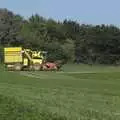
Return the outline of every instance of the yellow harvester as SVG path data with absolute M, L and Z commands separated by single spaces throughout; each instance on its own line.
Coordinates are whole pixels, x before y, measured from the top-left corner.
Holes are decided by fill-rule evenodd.
M 24 49 L 21 47 L 6 47 L 8 48 L 4 48 L 4 62 L 7 67 L 7 68 L 15 70 L 21 70 L 26 68 L 30 70 L 40 70 L 41 68 L 42 63 L 44 62 L 45 58 L 44 53 L 46 52 L 40 51 L 33 51 L 29 49 Z

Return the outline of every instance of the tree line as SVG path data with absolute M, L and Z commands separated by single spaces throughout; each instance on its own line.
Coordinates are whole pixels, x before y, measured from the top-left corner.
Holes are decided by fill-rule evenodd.
M 12 12 L 6 9 L 0 9 L 0 50 L 1 52 L 4 47 L 13 46 L 21 46 L 25 48 L 30 48 L 34 50 L 43 50 L 48 52 L 48 56 L 47 58 L 49 61 L 62 60 L 65 62 L 85 63 L 88 64 L 119 64 L 120 62 L 120 28 L 117 27 L 113 25 L 99 25 L 81 24 L 76 21 L 68 20 L 67 19 L 62 22 L 60 21 L 56 21 L 52 19 L 47 19 L 38 15 L 38 14 L 33 15 L 27 19 L 25 19 L 20 15 L 15 14 Z M 2 55 L 0 55 L 1 59 Z

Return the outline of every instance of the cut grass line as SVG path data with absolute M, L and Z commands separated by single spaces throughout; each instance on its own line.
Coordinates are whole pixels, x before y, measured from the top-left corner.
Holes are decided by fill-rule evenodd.
M 30 73 L 31 74 L 24 72 L 20 72 L 20 75 L 33 78 L 37 78 L 37 79 L 41 78 L 39 75 L 39 77 Z
M 98 72 L 58 72 L 56 73 L 63 74 L 78 74 L 91 73 L 100 73 Z
M 114 73 L 110 71 L 102 71 L 104 72 L 100 71 L 85 71 L 73 72 L 65 72 L 61 71 L 63 72 L 57 72 L 55 73 L 62 74 L 91 74 L 104 73 Z
M 27 76 L 27 77 L 40 78 L 44 79 L 48 78 L 51 79 L 49 78 L 54 79 L 56 79 L 60 77 L 62 80 L 62 77 L 66 78 L 64 77 L 68 78 L 70 76 L 66 76 L 63 74 L 64 75 L 60 74 L 59 74 L 48 72 L 50 73 L 42 72 L 20 72 L 20 75 Z M 70 77 L 71 79 L 71 76 Z

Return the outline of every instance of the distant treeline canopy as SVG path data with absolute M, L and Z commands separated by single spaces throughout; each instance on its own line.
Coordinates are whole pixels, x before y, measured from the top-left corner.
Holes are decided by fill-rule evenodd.
M 119 64 L 120 62 L 120 29 L 117 27 L 113 25 L 93 25 L 81 24 L 75 21 L 69 20 L 65 20 L 62 22 L 56 21 L 52 19 L 46 19 L 42 17 L 37 14 L 33 15 L 28 19 L 27 20 L 22 17 L 22 16 L 15 14 L 12 12 L 6 9 L 0 9 L 0 49 L 2 54 L 2 51 L 3 47 L 8 46 L 22 46 L 26 48 L 30 48 L 34 50 L 43 50 L 48 51 L 48 58 L 47 58 L 49 61 L 62 60 L 66 62 L 84 63 L 91 64 Z M 0 58 L 2 55 L 1 53 Z

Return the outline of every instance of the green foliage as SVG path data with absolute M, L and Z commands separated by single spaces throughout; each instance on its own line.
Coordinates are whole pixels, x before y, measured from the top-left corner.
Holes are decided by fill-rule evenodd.
M 48 56 L 47 59 L 49 61 L 64 60 L 65 58 L 66 57 L 64 52 L 62 48 L 58 42 L 50 42 L 52 43 L 47 43 L 45 46 L 46 51 L 48 51 L 47 56 Z
M 67 61 L 72 62 L 75 60 L 75 45 L 73 40 L 69 39 L 67 39 L 65 43 L 62 45 L 63 53 L 65 54 L 66 58 Z
M 1 9 L 0 12 L 0 43 L 5 46 L 9 46 L 13 45 L 14 46 L 19 45 L 21 44 L 21 40 L 18 33 L 19 33 L 22 20 L 22 17 L 18 16 L 20 15 L 15 15 L 11 12 L 5 9 Z
M 58 22 L 52 19 L 46 19 L 42 17 L 37 14 L 31 16 L 28 20 L 24 20 L 24 18 L 19 15 L 17 15 L 6 9 L 0 9 L 0 44 L 3 46 L 21 46 L 37 50 L 41 49 L 42 50 L 48 51 L 48 59 L 52 61 L 54 60 L 58 60 L 58 59 L 71 62 L 74 61 L 80 63 L 80 62 L 85 63 L 92 64 L 96 63 L 105 64 L 119 64 L 120 54 L 120 29 L 116 27 L 113 25 L 94 25 L 96 26 L 91 25 L 79 24 L 78 22 L 69 20 L 65 20 L 62 22 Z

